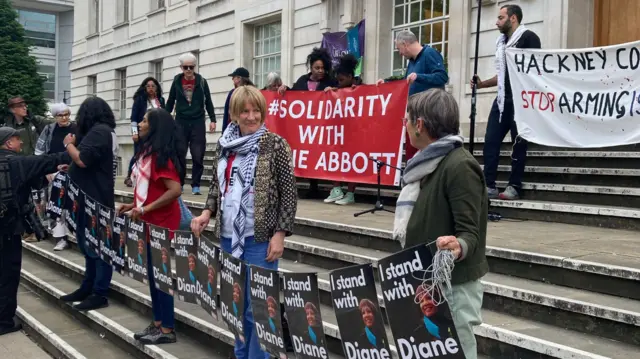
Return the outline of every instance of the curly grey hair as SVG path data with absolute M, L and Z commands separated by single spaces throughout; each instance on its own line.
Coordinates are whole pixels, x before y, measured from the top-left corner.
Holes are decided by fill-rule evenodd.
M 195 66 L 197 62 L 197 59 L 195 55 L 193 53 L 189 52 L 179 56 L 179 58 L 178 59 L 180 63 L 180 65 L 182 65 L 186 62 L 192 62 Z
M 64 103 L 55 103 L 51 105 L 50 106 L 50 111 L 52 116 L 54 117 L 58 115 L 67 112 L 71 113 L 70 112 L 70 108 Z

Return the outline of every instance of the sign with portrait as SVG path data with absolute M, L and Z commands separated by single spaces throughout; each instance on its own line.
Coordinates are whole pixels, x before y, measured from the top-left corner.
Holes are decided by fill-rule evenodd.
M 127 227 L 126 237 L 127 241 L 127 260 L 129 276 L 135 280 L 144 283 L 148 283 L 147 251 L 146 236 L 146 224 L 141 221 L 136 221 L 129 219 Z
M 151 253 L 153 276 L 155 287 L 159 290 L 173 296 L 174 292 L 174 287 L 173 282 L 170 250 L 171 252 L 171 241 L 169 229 L 149 224 L 148 226 L 149 232 L 149 242 Z
M 280 300 L 280 278 L 277 270 L 271 270 L 252 265 L 249 266 L 250 276 L 250 294 L 256 333 L 260 344 L 263 350 L 271 354 L 277 358 L 283 359 L 287 358 L 281 317 Z
M 174 234 L 174 242 L 177 288 L 177 296 L 182 301 L 196 304 L 198 296 L 198 284 L 197 275 L 198 261 L 197 257 L 198 251 L 197 240 L 191 231 L 176 231 Z
M 221 312 L 223 319 L 227 324 L 230 330 L 241 342 L 245 342 L 243 323 L 245 304 L 246 265 L 240 260 L 233 257 L 231 254 L 221 251 L 220 256 L 221 268 L 220 299 Z

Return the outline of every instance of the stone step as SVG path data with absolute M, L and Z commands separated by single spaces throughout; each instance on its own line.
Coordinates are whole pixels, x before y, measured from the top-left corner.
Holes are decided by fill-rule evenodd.
M 504 358 L 508 357 L 529 358 L 539 357 L 552 358 L 625 358 L 638 351 L 634 346 L 571 331 L 486 310 L 482 310 L 485 323 L 476 328 L 475 332 L 482 352 L 492 358 Z M 51 266 L 57 271 L 61 271 L 77 278 L 83 271 L 82 267 L 79 263 L 83 262 L 82 256 L 77 251 L 66 251 L 62 253 L 54 253 L 50 248 L 46 249 L 44 247 L 53 245 L 43 242 L 36 244 L 23 244 L 29 254 Z M 125 277 L 115 275 L 112 284 L 113 290 L 126 298 L 117 300 L 126 301 L 133 309 L 145 302 L 148 312 L 149 298 L 137 291 L 146 291 L 146 285 L 141 285 Z M 331 346 L 339 345 L 338 341 L 340 337 L 333 312 L 327 305 L 323 311 L 324 329 Z M 193 325 L 193 323 L 184 323 L 188 319 L 184 314 L 185 309 L 178 308 L 176 312 L 176 319 L 184 325 Z M 201 311 L 201 317 L 206 317 L 208 322 L 210 318 L 198 307 L 192 309 L 196 312 Z M 180 305 L 195 307 L 189 304 L 176 301 L 176 308 Z M 216 327 L 215 322 L 209 329 Z
M 18 295 L 18 301 L 19 305 L 16 311 L 16 318 L 22 325 L 24 331 L 37 345 L 45 350 L 52 358 L 87 359 L 94 353 L 91 349 L 95 347 L 104 350 L 108 358 L 136 358 L 115 346 L 110 342 L 102 340 L 99 335 L 81 324 L 73 321 L 59 309 L 52 305 L 25 286 L 20 285 Z M 16 345 L 15 341 L 12 345 Z
M 214 358 L 218 359 L 227 358 L 226 353 L 218 353 L 204 344 L 185 335 L 178 337 L 178 342 L 173 344 L 160 346 L 152 345 L 143 345 L 133 338 L 133 333 L 146 327 L 150 321 L 151 314 L 136 312 L 124 303 L 111 299 L 107 308 L 85 312 L 76 311 L 68 304 L 59 300 L 61 296 L 78 288 L 81 280 L 77 274 L 73 279 L 59 271 L 52 271 L 50 267 L 43 266 L 41 262 L 42 258 L 36 258 L 28 255 L 23 257 L 23 268 L 21 274 L 22 283 L 27 286 L 54 306 L 61 308 L 75 319 L 90 327 L 97 332 L 98 337 L 105 337 L 112 341 L 117 342 L 119 347 L 124 348 L 136 357 L 159 359 L 176 359 L 182 357 L 187 357 L 195 359 Z M 116 358 L 120 356 L 102 355 L 101 346 L 97 346 L 93 348 L 101 351 L 92 353 L 88 358 Z M 74 254 L 81 256 L 78 252 Z
M 621 151 L 626 151 L 631 152 L 640 151 L 640 144 L 635 144 L 615 146 L 594 148 L 582 148 L 560 147 L 555 147 L 542 145 L 531 142 L 528 145 L 528 150 L 545 151 Z M 501 144 L 501 150 L 511 150 L 513 143 L 508 135 L 507 135 Z M 481 150 L 484 146 L 484 138 L 477 137 L 475 140 L 474 150 Z M 465 147 L 468 148 L 469 144 L 469 138 L 465 138 Z

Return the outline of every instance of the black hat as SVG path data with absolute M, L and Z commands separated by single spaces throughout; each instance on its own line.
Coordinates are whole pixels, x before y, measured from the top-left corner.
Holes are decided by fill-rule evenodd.
M 237 76 L 247 78 L 251 77 L 249 72 L 246 68 L 242 67 L 239 67 L 230 74 L 228 76 L 232 77 Z
M 0 145 L 2 145 L 6 142 L 11 138 L 17 136 L 19 136 L 19 131 L 18 131 L 11 127 L 3 126 L 4 127 L 0 127 Z

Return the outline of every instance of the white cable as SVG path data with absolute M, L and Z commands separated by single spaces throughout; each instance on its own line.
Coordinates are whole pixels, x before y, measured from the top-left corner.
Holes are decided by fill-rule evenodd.
M 423 273 L 423 277 L 419 278 L 423 283 L 419 286 L 423 288 L 423 290 L 414 300 L 418 305 L 425 296 L 429 296 L 431 299 L 434 305 L 438 306 L 448 301 L 446 294 L 445 288 L 450 291 L 452 289 L 451 282 L 452 272 L 455 265 L 455 256 L 451 250 L 437 250 L 433 258 L 432 263 Z

